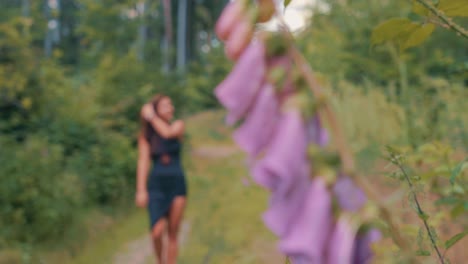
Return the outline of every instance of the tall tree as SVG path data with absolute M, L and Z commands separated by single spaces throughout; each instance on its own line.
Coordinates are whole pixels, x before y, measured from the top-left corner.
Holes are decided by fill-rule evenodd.
M 140 1 L 137 5 L 137 9 L 140 19 L 140 24 L 138 28 L 138 39 L 137 56 L 139 60 L 140 61 L 144 61 L 145 55 L 145 48 L 147 40 L 148 30 L 147 18 L 148 10 L 148 0 Z
M 162 52 L 163 58 L 163 71 L 165 72 L 169 72 L 170 70 L 171 65 L 170 60 L 171 58 L 170 53 L 172 45 L 172 39 L 173 33 L 172 20 L 171 1 L 169 0 L 162 0 L 164 17 L 165 33 L 162 50 L 164 51 Z
M 189 13 L 188 8 L 189 1 L 185 0 L 180 0 L 178 3 L 178 8 L 177 31 L 177 67 L 179 71 L 184 71 L 187 59 L 187 23 L 190 19 L 188 17 Z

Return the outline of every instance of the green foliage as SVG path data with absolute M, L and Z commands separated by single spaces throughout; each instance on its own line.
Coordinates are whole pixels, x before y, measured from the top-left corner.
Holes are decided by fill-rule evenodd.
M 233 66 L 213 39 L 213 24 L 224 3 L 220 1 L 205 1 L 195 3 L 187 35 L 192 57 L 198 57 L 182 72 L 163 71 L 163 21 L 159 4 L 153 1 L 145 18 L 130 18 L 137 2 L 128 0 L 114 1 L 66 0 L 58 17 L 61 24 L 60 43 L 55 44 L 51 58 L 44 58 L 43 49 L 48 21 L 43 12 L 43 1 L 16 1 L 0 0 L 0 164 L 0 247 L 51 241 L 59 244 L 77 219 L 76 212 L 86 208 L 123 210 L 133 201 L 136 155 L 135 137 L 138 130 L 138 113 L 141 105 L 157 93 L 168 94 L 173 100 L 180 117 L 219 107 L 212 92 Z M 298 43 L 323 80 L 327 80 L 339 117 L 354 150 L 375 159 L 379 145 L 400 142 L 413 146 L 407 158 L 412 180 L 419 185 L 426 186 L 437 195 L 436 207 L 449 211 L 446 216 L 418 214 L 437 228 L 443 219 L 460 221 L 468 208 L 466 193 L 466 164 L 452 157 L 453 151 L 444 145 L 465 148 L 468 144 L 466 108 L 468 70 L 465 40 L 448 31 L 434 29 L 434 16 L 416 0 L 411 7 L 406 0 L 386 1 L 346 1 L 330 0 L 330 11 L 313 14 L 311 27 L 298 36 Z M 188 213 L 199 228 L 184 258 L 190 263 L 192 257 L 220 253 L 213 258 L 220 261 L 223 255 L 233 261 L 241 260 L 248 239 L 235 226 L 246 227 L 254 233 L 258 221 L 245 222 L 245 217 L 258 216 L 258 202 L 247 208 L 240 206 L 264 198 L 254 191 L 220 177 L 228 171 L 228 176 L 237 177 L 243 173 L 234 171 L 243 162 L 236 156 L 225 164 L 214 161 L 198 164 L 191 182 L 198 191 L 193 194 L 194 202 L 201 205 Z M 228 133 L 222 125 L 223 115 L 215 112 L 217 127 L 211 127 L 213 120 L 194 119 L 197 124 L 190 130 L 199 145 L 226 143 Z M 466 12 L 461 0 L 441 0 L 436 7 L 448 16 L 464 19 Z M 142 23 L 146 21 L 146 44 L 143 51 L 144 59 L 138 56 Z M 445 246 L 449 248 L 462 239 L 462 232 L 445 241 Z M 22 12 L 21 3 L 31 3 L 29 14 Z M 421 255 L 427 254 L 429 247 L 421 244 Z M 220 206 L 236 200 L 234 208 Z M 395 44 L 405 51 L 392 53 Z M 16 252 L 4 258 L 17 260 Z M 393 17 L 409 17 L 382 22 Z M 210 223 L 218 225 L 215 229 L 209 228 Z M 431 145 L 424 142 L 445 142 Z M 26 262 L 28 256 L 26 252 L 22 258 Z
M 373 32 L 371 39 L 372 45 L 376 45 L 384 43 L 390 41 L 395 41 L 399 47 L 401 51 L 403 51 L 408 48 L 420 45 L 422 43 L 431 35 L 435 28 L 434 24 L 419 24 L 405 18 L 395 18 L 386 21 L 377 26 Z
M 464 232 L 454 235 L 454 236 L 445 242 L 445 248 L 448 249 L 454 245 L 459 241 L 465 237 L 468 233 L 468 231 L 464 231 Z
M 28 242 L 48 241 L 61 238 L 66 233 L 73 222 L 77 207 L 81 201 L 82 185 L 77 175 L 69 172 L 63 173 L 63 149 L 58 145 L 49 144 L 46 140 L 35 137 L 30 137 L 20 146 L 14 142 L 1 138 L 0 161 L 2 165 L 0 169 L 0 190 L 1 194 L 0 199 L 0 247 L 19 241 Z
M 455 29 L 459 34 L 463 33 L 465 37 L 468 37 L 466 30 L 458 26 L 452 19 L 445 17 L 468 16 L 468 8 L 465 0 L 444 0 L 438 1 L 437 5 L 433 6 L 431 1 L 423 0 L 413 0 L 413 4 L 412 11 L 416 14 L 423 17 L 423 22 L 414 22 L 407 18 L 393 18 L 383 22 L 373 29 L 371 41 L 372 45 L 377 45 L 391 41 L 397 43 L 402 52 L 408 48 L 418 46 L 428 39 L 434 31 L 436 25 L 442 25 L 443 27 Z M 435 10 L 430 10 L 431 6 Z
M 464 16 L 464 17 L 468 16 L 468 6 L 464 0 L 439 0 L 438 3 L 437 8 L 443 12 L 448 16 L 453 17 L 460 16 Z
M 332 98 L 337 113 L 349 141 L 352 147 L 355 151 L 360 151 L 367 147 L 370 142 L 375 142 L 378 144 L 383 144 L 400 140 L 404 137 L 405 117 L 403 109 L 395 103 L 389 102 L 385 95 L 379 91 L 378 87 L 369 87 L 367 92 L 362 91 L 357 87 L 347 82 L 341 82 L 336 85 L 339 91 Z
M 466 159 L 459 163 L 453 170 L 450 177 L 450 182 L 452 185 L 456 183 L 455 182 L 456 178 L 460 175 L 465 168 L 468 167 L 468 158 L 466 158 Z
M 89 205 L 114 206 L 127 204 L 132 201 L 135 183 L 135 175 L 136 149 L 130 144 L 130 139 L 119 134 L 111 132 L 107 132 L 99 136 L 96 143 L 88 146 L 88 149 L 78 152 L 69 159 L 68 165 L 70 170 L 79 173 L 86 195 L 86 201 Z
M 463 220 L 462 215 L 466 215 L 468 209 L 465 205 L 468 198 L 468 193 L 466 189 L 468 178 L 468 173 L 464 172 L 460 169 L 466 161 L 466 157 L 462 162 L 457 161 L 457 153 L 451 146 L 438 142 L 432 142 L 422 145 L 416 149 L 405 147 L 389 147 L 390 160 L 395 166 L 392 174 L 405 183 L 408 187 L 410 195 L 410 202 L 419 218 L 424 224 L 421 228 L 418 234 L 418 248 L 415 255 L 424 256 L 432 255 L 426 248 L 439 248 L 439 253 L 441 248 L 447 250 L 453 246 L 465 236 L 467 232 L 467 227 Z M 436 229 L 440 229 L 447 224 L 447 220 L 460 224 L 464 231 L 452 236 L 443 243 L 437 234 Z M 430 206 L 428 201 L 423 198 L 425 192 L 429 193 L 433 195 L 437 195 L 438 199 L 434 204 L 438 211 L 426 212 L 423 208 Z M 458 178 L 453 179 L 454 174 L 458 175 Z
M 198 62 L 192 64 L 181 89 L 186 93 L 186 110 L 190 112 L 216 108 L 220 105 L 219 104 L 213 92 L 216 87 L 228 73 L 232 65 L 225 57 L 222 49 L 216 48 L 210 53 L 205 60 Z

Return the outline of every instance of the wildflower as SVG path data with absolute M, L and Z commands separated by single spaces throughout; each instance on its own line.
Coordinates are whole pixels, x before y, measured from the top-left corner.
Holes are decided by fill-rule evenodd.
M 307 140 L 303 120 L 298 110 L 292 110 L 282 114 L 275 133 L 267 150 L 264 158 L 255 165 L 252 172 L 254 179 L 258 184 L 273 191 L 282 188 L 287 190 L 295 181 L 308 176 L 308 163 L 306 156 Z
M 261 150 L 265 148 L 268 143 L 269 143 L 276 128 L 277 122 L 280 115 L 279 110 L 279 103 L 274 92 L 273 87 L 269 84 L 264 84 L 264 85 L 259 94 L 255 104 L 241 127 L 234 132 L 233 138 L 238 145 L 251 156 L 255 156 L 259 154 Z
M 264 45 L 259 41 L 254 41 L 245 51 L 227 78 L 222 83 L 218 85 L 214 93 L 223 106 L 227 108 L 229 112 L 226 121 L 228 125 L 232 125 L 246 114 L 248 109 L 252 104 L 263 82 L 265 74 Z
M 330 232 L 332 220 L 331 201 L 330 194 L 323 179 L 317 177 L 311 183 L 303 204 L 299 213 L 295 214 L 289 231 L 285 236 L 281 237 L 280 247 L 281 251 L 295 259 L 300 259 L 304 263 L 323 263 L 328 239 Z
M 215 31 L 218 37 L 222 40 L 227 40 L 229 36 L 239 21 L 243 18 L 243 14 L 246 10 L 246 6 L 245 1 L 237 0 L 229 2 L 222 12 L 217 22 L 215 27 Z
M 342 209 L 354 212 L 359 210 L 366 202 L 367 200 L 366 196 L 363 191 L 356 186 L 354 182 L 350 178 L 345 176 L 338 177 L 338 179 L 333 188 L 333 191 L 336 196 L 338 203 Z
M 327 251 L 327 264 L 351 264 L 353 259 L 353 253 L 356 231 L 348 217 L 343 216 L 338 219 L 335 225 L 328 244 Z
M 366 264 L 370 263 L 373 253 L 371 246 L 374 243 L 378 241 L 382 238 L 382 234 L 379 230 L 375 228 L 371 228 L 364 233 L 360 234 L 356 237 L 354 255 L 353 260 L 353 264 Z

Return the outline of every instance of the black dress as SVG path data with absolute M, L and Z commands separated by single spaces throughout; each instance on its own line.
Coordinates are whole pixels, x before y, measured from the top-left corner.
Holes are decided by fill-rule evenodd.
M 151 228 L 155 225 L 158 220 L 168 215 L 172 202 L 176 196 L 187 196 L 187 190 L 185 177 L 181 162 L 181 142 L 177 139 L 164 139 L 151 127 L 147 127 L 146 136 L 151 148 L 151 156 L 153 163 L 153 168 L 148 178 L 147 189 L 149 196 L 148 208 L 150 220 Z

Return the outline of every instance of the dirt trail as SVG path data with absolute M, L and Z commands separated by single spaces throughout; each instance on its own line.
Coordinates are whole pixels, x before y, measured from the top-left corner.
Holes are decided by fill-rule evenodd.
M 141 237 L 135 240 L 130 242 L 124 247 L 123 251 L 115 256 L 113 262 L 115 264 L 140 264 L 153 263 L 150 258 L 153 258 L 153 251 L 151 239 L 149 234 L 146 234 Z M 188 221 L 184 221 L 182 224 L 179 236 L 179 246 L 183 247 L 187 242 L 191 227 L 190 223 Z

